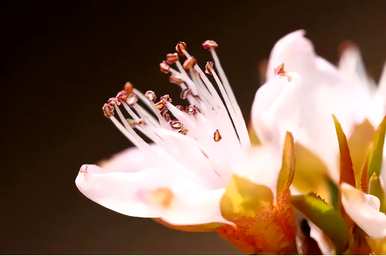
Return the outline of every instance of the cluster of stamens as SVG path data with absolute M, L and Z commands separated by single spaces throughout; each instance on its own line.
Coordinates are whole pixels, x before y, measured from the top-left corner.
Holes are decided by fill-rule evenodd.
M 147 144 L 137 132 L 138 131 L 156 143 L 163 140 L 157 132 L 157 128 L 167 128 L 178 132 L 185 135 L 189 132 L 188 128 L 184 125 L 185 118 L 194 118 L 199 113 L 203 115 L 209 111 L 219 110 L 224 115 L 225 120 L 229 121 L 226 128 L 234 131 L 241 143 L 248 144 L 249 141 L 244 123 L 239 121 L 244 121 L 231 89 L 219 62 L 214 49 L 218 46 L 216 42 L 211 40 L 207 40 L 202 44 L 203 48 L 211 52 L 214 62 L 210 61 L 206 63 L 204 71 L 199 67 L 195 58 L 188 53 L 186 42 L 178 42 L 175 48 L 176 52 L 167 54 L 165 60 L 160 63 L 160 71 L 165 74 L 169 75 L 169 82 L 181 88 L 180 99 L 189 103 L 186 105 L 173 105 L 171 97 L 167 94 L 159 97 L 152 91 L 147 91 L 143 94 L 139 91 L 135 89 L 131 83 L 127 82 L 124 87 L 115 97 L 111 98 L 104 104 L 102 108 L 104 115 L 112 121 L 121 132 L 139 147 L 143 146 Z M 213 130 L 213 139 L 216 143 L 223 138 L 218 128 Z M 205 74 L 212 76 L 219 89 L 221 98 L 209 78 Z M 216 74 L 215 67 L 220 72 Z M 130 119 L 124 116 L 129 115 Z M 184 58 L 183 62 L 179 61 Z

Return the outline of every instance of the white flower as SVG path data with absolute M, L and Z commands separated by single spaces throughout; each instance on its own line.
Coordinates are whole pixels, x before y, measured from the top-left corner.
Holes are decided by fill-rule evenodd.
M 336 132 L 332 118 L 333 113 L 341 123 L 345 134 L 349 137 L 353 132 L 355 126 L 367 119 L 376 128 L 386 114 L 386 68 L 384 68 L 378 87 L 366 75 L 359 52 L 356 47 L 349 47 L 343 52 L 338 68 L 317 55 L 310 41 L 304 37 L 304 31 L 296 31 L 287 35 L 278 41 L 272 50 L 267 69 L 267 82 L 257 91 L 252 111 L 252 120 L 258 136 L 266 144 L 277 145 L 283 138 L 285 133 L 289 131 L 293 134 L 296 141 L 306 147 L 323 160 L 327 167 L 331 178 L 338 183 L 339 179 L 339 145 L 336 138 Z M 342 202 L 345 210 L 358 226 L 362 228 L 369 236 L 378 238 L 386 236 L 386 219 L 385 214 L 379 211 L 379 200 L 373 196 L 365 194 L 347 184 L 341 184 Z M 280 72 L 281 76 L 274 76 L 275 67 L 284 63 Z M 383 184 L 386 184 L 386 170 L 383 170 L 382 174 Z M 382 168 L 386 169 L 386 163 Z M 330 251 L 327 247 L 324 251 Z
M 130 216 L 152 218 L 159 218 L 172 225 L 190 225 L 214 223 L 229 223 L 220 213 L 220 201 L 225 189 L 236 170 L 242 175 L 258 183 L 265 184 L 272 188 L 276 185 L 277 174 L 280 169 L 281 153 L 270 147 L 250 150 L 250 140 L 244 119 L 215 51 L 217 44 L 213 41 L 206 41 L 202 46 L 212 54 L 213 62 L 206 63 L 205 72 L 196 64 L 196 60 L 186 51 L 186 43 L 180 42 L 176 47 L 177 53 L 167 55 L 166 61 L 162 62 L 160 66 L 162 72 L 170 75 L 170 81 L 181 87 L 181 99 L 190 103 L 186 106 L 176 105 L 167 94 L 157 99 L 155 92 L 149 91 L 143 94 L 134 88 L 129 82 L 116 97 L 110 99 L 103 107 L 104 115 L 137 147 L 123 152 L 101 165 L 82 165 L 76 180 L 76 185 L 83 194 L 95 202 L 115 211 Z M 186 59 L 183 65 L 178 59 L 182 57 Z M 212 82 L 206 74 L 213 77 Z

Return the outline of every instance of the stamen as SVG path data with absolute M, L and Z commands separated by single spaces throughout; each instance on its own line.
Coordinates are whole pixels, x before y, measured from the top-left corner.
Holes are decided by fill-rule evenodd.
M 177 62 L 179 58 L 178 53 L 170 53 L 166 55 L 166 63 L 170 65 L 171 65 Z
M 181 129 L 183 126 L 182 122 L 174 120 L 169 122 L 170 126 L 174 129 Z
M 212 40 L 206 40 L 203 44 L 202 42 L 202 47 L 206 50 L 213 48 L 217 48 L 218 46 L 217 42 L 216 42 Z
M 222 137 L 218 129 L 216 129 L 213 136 L 214 141 L 217 142 L 221 140 L 222 138 Z
M 165 62 L 167 61 L 164 61 L 160 63 L 160 70 L 162 73 L 169 74 L 170 72 L 170 66 Z
M 132 93 L 133 92 L 133 88 L 134 88 L 132 84 L 130 82 L 126 82 L 124 86 L 124 90 L 128 95 Z
M 210 47 L 209 50 L 211 54 L 214 61 L 215 66 L 218 72 L 227 95 L 228 96 L 231 103 L 231 106 L 234 110 L 236 114 L 234 122 L 236 128 L 242 145 L 246 146 L 250 146 L 250 141 L 247 128 L 246 127 L 246 123 L 243 116 L 240 108 L 237 102 L 228 80 L 222 67 L 218 57 L 215 51 L 215 47 Z
M 152 102 L 154 102 L 156 99 L 156 95 L 154 91 L 149 90 L 145 92 L 145 95 L 148 100 Z
M 190 89 L 184 89 L 186 90 L 182 90 L 180 94 L 180 98 L 184 100 L 186 100 L 190 94 L 191 96 L 192 94 L 192 93 Z
M 173 84 L 180 85 L 184 82 L 183 79 L 182 80 L 179 76 L 173 75 L 172 74 L 169 78 L 169 82 Z
M 209 75 L 211 75 L 214 69 L 214 65 L 212 61 L 208 61 L 205 66 L 205 73 Z
M 106 103 L 105 103 L 102 108 L 102 110 L 104 114 L 105 117 L 108 118 L 109 118 L 114 115 L 114 108 L 112 104 Z
M 136 95 L 132 93 L 133 94 L 128 95 L 127 100 L 126 99 L 127 104 L 131 106 L 137 103 L 138 99 Z
M 275 68 L 274 69 L 274 74 L 279 76 L 287 78 L 289 82 L 290 82 L 292 78 L 291 77 L 287 72 L 286 72 L 284 63 L 281 64 Z
M 126 91 L 124 90 L 120 91 L 116 96 L 116 99 L 121 103 L 126 102 L 129 96 L 128 95 Z
M 188 131 L 189 130 L 183 127 L 182 128 L 178 130 L 178 134 L 179 133 L 183 135 L 187 135 Z
M 175 48 L 178 54 L 182 56 L 183 54 L 184 56 L 184 54 L 185 49 L 186 51 L 187 45 L 185 42 L 181 41 L 177 43 Z
M 186 70 L 190 70 L 197 62 L 195 58 L 194 57 L 190 57 L 186 59 L 183 65 L 183 68 Z

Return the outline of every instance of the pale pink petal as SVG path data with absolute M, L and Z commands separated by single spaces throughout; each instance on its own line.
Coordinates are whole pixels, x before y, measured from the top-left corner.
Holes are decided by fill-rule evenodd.
M 386 215 L 378 210 L 380 205 L 379 199 L 374 196 L 366 194 L 356 189 L 348 184 L 344 183 L 341 185 L 342 197 L 342 203 L 346 212 L 355 223 L 371 237 L 378 238 L 382 238 L 386 236 Z
M 358 100 L 363 94 L 363 88 L 353 85 L 339 73 L 335 67 L 315 54 L 311 42 L 304 37 L 304 31 L 296 31 L 280 39 L 274 47 L 269 62 L 268 81 L 260 87 L 256 94 L 252 110 L 252 121 L 257 134 L 263 143 L 272 143 L 278 145 L 284 140 L 285 133 L 289 131 L 293 133 L 295 140 L 310 149 L 320 157 L 328 166 L 331 177 L 337 181 L 339 177 L 338 166 L 338 147 L 334 125 L 332 119 L 334 113 L 341 123 L 345 132 L 349 135 L 354 124 L 363 121 L 369 111 L 369 99 Z M 273 72 L 274 67 L 283 63 L 288 76 L 275 76 Z
M 366 72 L 360 52 L 358 48 L 354 46 L 348 46 L 343 52 L 340 58 L 338 66 L 339 68 L 339 72 L 348 79 L 356 83 L 358 83 L 365 87 L 370 87 L 367 89 L 373 89 L 374 84 L 369 78 L 366 73 Z
M 233 167 L 234 171 L 234 174 L 244 177 L 257 184 L 264 185 L 270 188 L 275 195 L 276 189 L 276 185 L 279 171 L 281 167 L 282 159 L 281 153 L 279 148 L 268 145 L 264 145 L 253 148 L 245 154 L 245 159 L 238 163 L 234 163 Z
M 285 68 L 293 72 L 297 72 L 304 73 L 301 71 L 312 69 L 315 64 L 314 54 L 314 50 L 312 45 L 309 40 L 304 38 L 305 30 L 299 30 L 294 32 L 290 33 L 279 40 L 277 42 L 274 46 L 271 52 L 267 68 L 267 72 L 266 76 L 268 80 L 276 76 L 274 72 L 275 68 L 282 64 L 285 64 Z
M 83 165 L 76 179 L 76 184 L 79 190 L 87 197 L 93 201 L 114 211 L 127 215 L 137 217 L 161 218 L 172 224 L 187 225 L 199 224 L 224 221 L 220 212 L 219 202 L 222 192 L 221 190 L 210 190 L 198 185 L 194 179 L 183 175 L 184 171 L 179 169 L 177 164 L 175 170 L 150 168 L 135 172 L 122 172 L 106 171 L 95 165 Z
M 114 171 L 120 171 L 131 172 L 140 170 L 151 166 L 149 161 L 146 161 L 146 156 L 144 152 L 135 147 L 131 147 L 121 152 L 116 154 L 107 160 L 102 160 L 99 165 L 104 169 Z

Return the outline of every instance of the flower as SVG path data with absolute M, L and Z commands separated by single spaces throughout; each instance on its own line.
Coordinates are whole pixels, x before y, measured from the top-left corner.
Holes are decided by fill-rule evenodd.
M 176 46 L 176 53 L 166 54 L 166 60 L 160 64 L 160 70 L 169 76 L 169 81 L 181 89 L 180 99 L 188 105 L 177 105 L 168 94 L 158 98 L 153 90 L 142 93 L 133 87 L 132 83 L 126 83 L 122 91 L 103 105 L 103 113 L 136 148 L 131 148 L 98 165 L 82 165 L 76 180 L 77 188 L 88 198 L 112 210 L 129 216 L 151 218 L 173 228 L 192 231 L 216 231 L 246 252 L 294 252 L 296 227 L 289 195 L 289 187 L 291 183 L 294 169 L 292 147 L 292 136 L 288 133 L 285 139 L 283 161 L 282 165 L 281 147 L 263 146 L 252 148 L 246 124 L 215 50 L 218 45 L 215 41 L 208 40 L 203 43 L 203 48 L 209 51 L 214 61 L 205 64 L 205 70 L 201 69 L 196 60 L 187 50 L 187 43 L 179 42 Z
M 335 187 L 323 173 L 327 170 L 329 178 L 340 187 L 339 196 L 345 213 L 367 234 L 366 238 L 386 238 L 386 217 L 379 201 L 383 202 L 386 182 L 386 168 L 385 163 L 381 172 L 384 132 L 376 133 L 373 129 L 381 123 L 386 113 L 386 69 L 385 67 L 378 86 L 367 76 L 358 49 L 350 44 L 344 50 L 337 68 L 317 55 L 310 41 L 304 37 L 304 31 L 295 31 L 285 36 L 276 43 L 270 55 L 267 72 L 267 82 L 257 91 L 253 107 L 252 120 L 259 139 L 264 143 L 279 146 L 286 132 L 290 131 L 295 137 L 297 150 L 297 164 L 294 184 L 299 193 L 315 192 L 321 195 L 331 204 L 335 203 L 340 204 L 329 197 L 331 193 L 331 186 Z M 317 240 L 324 253 L 332 253 L 331 242 L 323 242 L 324 239 L 311 222 L 311 235 Z M 371 181 L 378 185 L 378 197 L 368 194 Z M 366 187 L 359 185 L 362 176 L 370 180 Z M 355 253 L 355 244 L 360 242 L 356 241 L 351 243 L 351 250 Z M 355 235 L 354 226 L 348 223 Z M 370 166 L 372 160 L 379 163 Z M 378 171 L 374 170 L 373 166 L 378 166 Z M 378 155 L 378 160 L 371 156 Z M 332 119 L 335 115 L 335 125 Z M 342 248 L 348 246 L 348 241 Z M 382 242 L 385 248 L 386 242 Z M 319 188 L 324 184 L 324 188 Z

